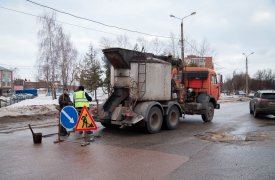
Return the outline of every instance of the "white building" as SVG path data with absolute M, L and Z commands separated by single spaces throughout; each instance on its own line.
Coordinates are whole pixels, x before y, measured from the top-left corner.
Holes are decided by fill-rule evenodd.
M 12 84 L 13 74 L 12 70 L 10 70 L 0 66 L 0 96 L 5 95 L 10 92 L 10 89 L 11 91 L 13 85 Z

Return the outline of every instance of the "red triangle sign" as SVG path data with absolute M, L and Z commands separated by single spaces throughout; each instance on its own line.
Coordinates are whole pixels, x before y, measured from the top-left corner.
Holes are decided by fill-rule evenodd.
M 78 119 L 78 122 L 77 122 L 75 130 L 78 131 L 84 131 L 97 130 L 97 127 L 95 122 L 93 118 L 90 113 L 86 107 L 85 105 L 82 109 L 81 113 Z

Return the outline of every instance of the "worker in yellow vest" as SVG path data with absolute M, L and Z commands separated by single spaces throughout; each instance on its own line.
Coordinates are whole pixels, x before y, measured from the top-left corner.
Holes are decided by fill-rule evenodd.
M 75 91 L 73 99 L 74 99 L 74 106 L 78 111 L 80 114 L 82 109 L 85 105 L 89 110 L 90 104 L 88 103 L 92 101 L 92 99 L 84 90 L 84 86 L 79 86 L 77 90 Z
M 88 103 L 92 101 L 92 99 L 84 90 L 84 86 L 79 86 L 77 90 L 74 93 L 73 99 L 74 101 L 74 106 L 77 110 L 79 114 L 79 116 L 81 112 L 83 107 L 86 106 L 89 110 L 90 104 Z M 89 131 L 88 134 L 90 134 L 93 132 Z M 84 132 L 80 132 L 81 135 Z

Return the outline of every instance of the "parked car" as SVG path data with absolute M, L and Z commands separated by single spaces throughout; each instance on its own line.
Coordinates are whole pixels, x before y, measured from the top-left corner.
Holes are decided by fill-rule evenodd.
M 250 106 L 249 104 L 250 110 L 250 114 L 253 114 L 255 118 L 259 116 L 259 114 L 268 114 L 275 115 L 275 90 L 260 90 L 262 91 L 257 91 L 254 95 L 253 99 L 250 100 Z
M 242 96 L 246 96 L 246 93 L 243 91 L 237 91 L 236 90 L 235 95 Z

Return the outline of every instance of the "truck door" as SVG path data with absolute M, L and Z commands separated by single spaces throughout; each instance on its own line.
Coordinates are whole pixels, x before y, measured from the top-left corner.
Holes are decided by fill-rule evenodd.
M 217 100 L 219 99 L 220 93 L 220 86 L 217 82 L 217 79 L 216 74 L 211 74 L 211 82 L 210 87 L 211 85 L 210 90 L 210 94 Z

